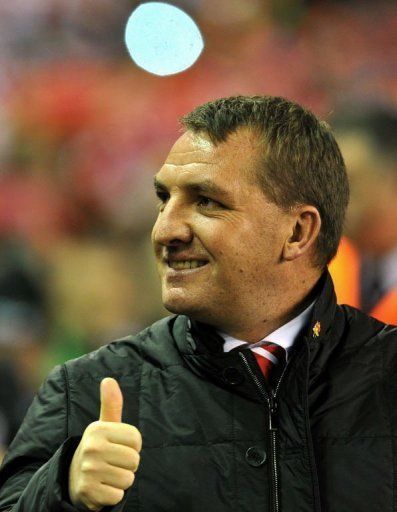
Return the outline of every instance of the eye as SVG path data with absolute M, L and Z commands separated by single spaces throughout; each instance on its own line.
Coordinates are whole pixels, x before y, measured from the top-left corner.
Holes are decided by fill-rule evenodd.
M 205 196 L 199 196 L 197 202 L 197 203 L 199 207 L 207 209 L 222 208 L 223 206 L 221 203 Z
M 156 194 L 159 200 L 158 207 L 161 212 L 166 202 L 169 198 L 169 194 L 167 192 L 160 190 L 156 190 Z

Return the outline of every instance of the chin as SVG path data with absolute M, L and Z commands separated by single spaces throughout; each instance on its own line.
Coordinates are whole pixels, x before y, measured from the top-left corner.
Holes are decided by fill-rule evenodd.
M 212 325 L 215 327 L 219 327 L 220 323 L 218 318 L 207 309 L 203 309 L 203 308 L 196 304 L 188 303 L 186 300 L 182 302 L 176 301 L 163 301 L 163 305 L 170 313 L 182 315 L 186 315 L 193 320 Z
M 163 300 L 163 306 L 170 312 L 174 314 L 182 314 L 190 316 L 192 316 L 194 312 L 195 308 L 190 305 L 185 301 L 171 300 Z
M 198 320 L 202 317 L 204 312 L 200 306 L 202 303 L 202 301 L 193 301 L 182 294 L 172 293 L 164 293 L 163 296 L 162 301 L 165 308 L 170 312 L 174 314 L 179 314 L 186 315 L 190 317 Z

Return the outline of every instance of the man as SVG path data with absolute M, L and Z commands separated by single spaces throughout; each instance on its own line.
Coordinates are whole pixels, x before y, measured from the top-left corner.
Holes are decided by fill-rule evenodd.
M 335 284 L 338 299 L 350 305 L 356 305 L 369 314 L 387 323 L 397 324 L 397 200 L 397 150 L 395 139 L 397 128 L 397 115 L 393 111 L 373 107 L 365 109 L 358 109 L 353 113 L 346 113 L 340 117 L 337 123 L 337 135 L 346 163 L 351 184 L 351 199 L 347 214 L 346 231 L 354 245 L 345 238 L 330 268 Z
M 92 510 L 169 512 L 280 511 L 319 512 L 392 511 L 396 502 L 396 479 L 395 434 L 397 426 L 395 368 L 397 331 L 349 307 L 338 307 L 326 266 L 337 250 L 348 198 L 348 185 L 343 160 L 328 126 L 302 107 L 281 98 L 258 97 L 229 97 L 200 106 L 182 119 L 186 131 L 176 142 L 154 181 L 160 203 L 158 218 L 153 229 L 153 241 L 161 278 L 164 305 L 177 315 L 161 320 L 136 336 L 116 342 L 54 370 L 41 389 L 7 455 L 0 479 L 0 511 L 25 512 Z

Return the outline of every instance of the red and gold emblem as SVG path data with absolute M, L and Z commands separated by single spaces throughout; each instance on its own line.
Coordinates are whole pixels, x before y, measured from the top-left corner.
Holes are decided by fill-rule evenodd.
M 319 337 L 321 329 L 321 323 L 318 321 L 317 321 L 314 326 L 312 330 L 313 332 L 313 336 L 315 337 Z

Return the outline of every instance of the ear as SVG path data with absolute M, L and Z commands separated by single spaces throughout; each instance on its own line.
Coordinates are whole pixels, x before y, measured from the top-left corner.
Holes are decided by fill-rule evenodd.
M 292 261 L 306 254 L 313 248 L 321 227 L 321 218 L 318 209 L 311 205 L 300 205 L 293 211 L 292 216 L 291 232 L 289 237 L 284 244 L 283 253 L 284 260 L 288 261 Z

